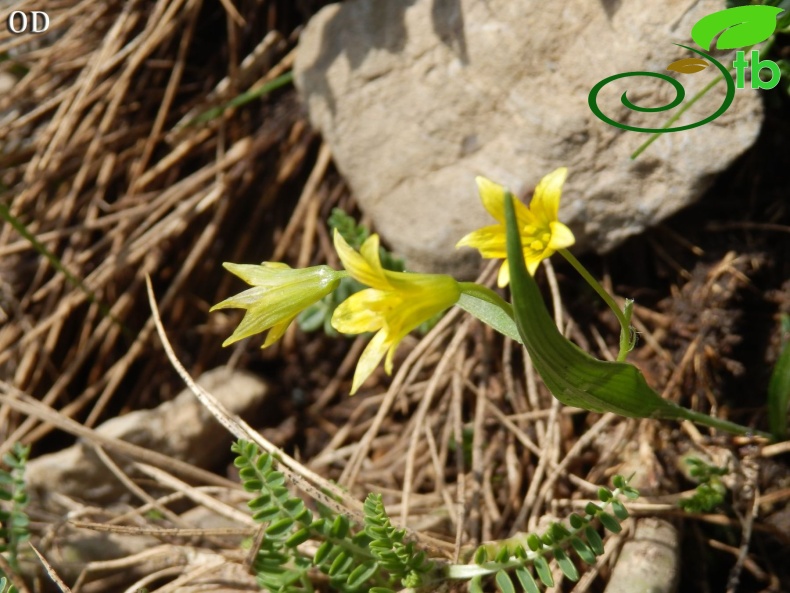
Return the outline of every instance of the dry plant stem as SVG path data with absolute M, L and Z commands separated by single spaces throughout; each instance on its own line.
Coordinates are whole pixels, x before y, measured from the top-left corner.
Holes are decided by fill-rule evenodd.
M 452 437 L 455 443 L 456 500 L 455 505 L 456 509 L 456 522 L 455 544 L 452 558 L 455 563 L 460 562 L 461 547 L 464 540 L 464 532 L 468 511 L 466 503 L 467 491 L 465 463 L 462 446 L 456 446 L 463 443 L 463 429 L 462 386 L 459 377 L 456 373 L 453 377 L 453 385 L 451 407 L 451 415 Z M 449 443 L 449 438 L 444 440 Z
M 758 467 L 753 459 L 745 458 L 742 464 L 744 477 L 746 481 L 746 486 L 739 495 L 748 497 L 748 507 L 742 519 L 742 529 L 741 542 L 734 566 L 730 570 L 727 586 L 727 593 L 735 593 L 740 582 L 740 576 L 747 557 L 753 530 L 754 522 L 759 512 L 757 502 L 759 495 L 757 483 Z
M 201 387 L 192 379 L 175 355 L 165 333 L 157 308 L 150 279 L 147 279 L 148 297 L 156 327 L 166 353 L 173 366 L 193 393 L 209 411 L 234 437 L 251 441 L 267 453 L 275 454 L 279 462 L 279 468 L 294 485 L 313 498 L 340 514 L 349 515 L 358 523 L 363 524 L 362 504 L 332 483 L 307 468 L 265 439 L 240 418 L 228 411 L 216 398 Z M 329 492 L 331 496 L 324 493 Z
M 432 344 L 434 340 L 438 340 L 457 320 L 461 313 L 460 309 L 454 309 L 449 312 L 420 342 L 401 365 L 398 371 L 395 375 L 383 401 L 371 425 L 355 448 L 353 454 L 340 477 L 339 482 L 348 488 L 352 488 L 356 481 L 363 462 L 368 456 L 372 442 L 377 435 L 385 419 L 391 410 L 393 405 L 413 366 L 419 360 Z
M 62 593 L 71 593 L 71 589 L 67 586 L 57 574 L 54 569 L 39 550 L 30 542 L 30 547 L 38 557 L 45 569 L 47 573 Z
M 186 523 L 183 522 L 178 515 L 166 507 L 157 503 L 157 501 L 130 479 L 123 471 L 107 454 L 101 446 L 94 444 L 93 448 L 99 458 L 104 464 L 118 479 L 128 490 L 143 502 L 153 506 L 155 508 L 176 525 L 186 527 Z
M 198 490 L 160 469 L 143 463 L 135 463 L 135 467 L 166 487 L 171 488 L 182 493 L 193 502 L 218 514 L 243 525 L 255 526 L 257 524 L 248 513 L 239 510 L 212 497 Z
M 83 438 L 93 443 L 99 443 L 129 457 L 162 467 L 170 468 L 171 470 L 194 480 L 235 489 L 241 488 L 238 484 L 215 474 L 196 467 L 190 464 L 142 447 L 104 435 L 82 425 L 63 415 L 5 382 L 0 379 L 0 388 L 3 392 L 0 396 L 0 404 L 4 404 L 21 413 L 51 424 L 60 429 L 75 436 Z
M 99 572 L 119 570 L 124 569 L 132 569 L 144 562 L 156 559 L 161 560 L 168 564 L 177 564 L 182 561 L 183 555 L 183 549 L 170 544 L 166 544 L 146 549 L 136 554 L 117 559 L 100 561 L 93 561 L 88 563 L 82 571 L 74 584 L 73 589 L 75 593 L 80 593 L 83 584 L 88 578 L 92 574 Z M 134 592 L 138 593 L 138 589 Z
M 331 161 L 331 153 L 327 144 L 322 143 L 316 162 L 310 175 L 303 189 L 294 211 L 284 232 L 278 243 L 272 256 L 272 261 L 280 261 L 283 257 L 292 240 L 295 233 L 301 227 L 303 218 L 307 213 L 308 207 L 320 183 L 324 176 Z
M 466 319 L 459 328 L 444 353 L 431 378 L 413 419 L 413 426 L 406 457 L 406 466 L 402 492 L 402 506 L 400 520 L 402 525 L 408 524 L 409 503 L 412 490 L 412 482 L 414 475 L 415 457 L 421 434 L 423 430 L 431 430 L 425 421 L 432 402 L 441 381 L 445 381 L 445 372 L 461 343 L 465 340 L 471 319 Z

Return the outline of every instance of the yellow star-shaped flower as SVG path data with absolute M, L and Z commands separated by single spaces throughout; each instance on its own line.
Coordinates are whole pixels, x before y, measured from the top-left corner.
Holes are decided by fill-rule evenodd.
M 361 385 L 371 374 L 385 355 L 385 371 L 391 375 L 394 353 L 401 340 L 419 325 L 457 302 L 460 292 L 457 282 L 451 276 L 388 271 L 382 267 L 379 255 L 379 236 L 371 235 L 361 246 L 359 253 L 352 249 L 336 230 L 334 237 L 335 248 L 345 268 L 355 280 L 370 287 L 352 295 L 336 308 L 331 321 L 334 328 L 341 333 L 354 334 L 377 331 L 375 335 L 364 350 L 357 365 L 352 385 L 351 394 L 355 393 Z
M 561 167 L 544 177 L 538 185 L 528 208 L 519 201 L 514 201 L 526 265 L 530 274 L 534 274 L 543 259 L 551 256 L 558 250 L 574 245 L 575 239 L 570 229 L 558 220 L 558 213 L 562 187 L 567 176 L 567 168 Z M 478 249 L 484 258 L 504 258 L 498 277 L 498 286 L 503 287 L 509 283 L 509 271 L 506 252 L 506 237 L 504 207 L 505 188 L 483 177 L 477 177 L 476 180 L 481 199 L 486 210 L 496 219 L 499 224 L 485 227 L 468 234 L 457 243 L 456 247 L 468 246 Z

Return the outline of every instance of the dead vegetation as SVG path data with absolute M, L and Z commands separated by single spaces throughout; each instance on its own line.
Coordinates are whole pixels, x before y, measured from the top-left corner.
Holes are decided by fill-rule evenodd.
M 336 261 L 325 221 L 332 207 L 354 208 L 351 196 L 332 166 L 329 150 L 307 125 L 293 90 L 287 87 L 245 105 L 227 106 L 230 101 L 279 77 L 290 69 L 299 26 L 322 2 L 162 0 L 47 2 L 51 30 L 44 38 L 7 37 L 0 40 L 1 66 L 16 82 L 0 96 L 0 182 L 5 203 L 38 244 L 7 223 L 0 230 L 0 451 L 19 441 L 34 444 L 34 457 L 83 439 L 128 491 L 110 505 L 60 496 L 52 506 L 31 505 L 34 547 L 74 592 L 129 591 L 257 590 L 239 543 L 255 531 L 243 509 L 244 495 L 226 466 L 200 468 L 94 431 L 106 419 L 171 399 L 183 386 L 162 348 L 144 288 L 149 274 L 165 332 L 190 376 L 221 365 L 252 369 L 266 378 L 273 392 L 254 424 L 267 443 L 291 454 L 293 476 L 313 496 L 332 479 L 344 488 L 349 513 L 370 490 L 384 493 L 390 512 L 438 554 L 453 559 L 475 543 L 535 528 L 547 517 L 563 517 L 615 473 L 638 467 L 646 498 L 635 510 L 686 525 L 686 545 L 706 566 L 682 577 L 682 590 L 782 591 L 790 588 L 788 573 L 780 558 L 788 549 L 790 482 L 785 450 L 710 438 L 692 426 L 638 422 L 564 409 L 546 393 L 521 350 L 453 310 L 424 338 L 409 337 L 400 349 L 394 378 L 370 383 L 358 398 L 345 397 L 364 339 L 345 341 L 291 331 L 278 346 L 261 354 L 254 339 L 225 352 L 219 346 L 238 321 L 236 313 L 207 315 L 209 307 L 239 289 L 220 263 L 285 260 L 295 266 Z M 635 356 L 654 385 L 665 385 L 665 395 L 703 410 L 738 415 L 743 421 L 763 422 L 758 378 L 767 373 L 777 345 L 770 346 L 772 312 L 789 302 L 779 279 L 788 277 L 787 205 L 781 182 L 769 178 L 765 195 L 744 212 L 778 229 L 710 228 L 703 250 L 674 222 L 684 239 L 665 242 L 649 238 L 613 255 L 610 281 L 625 295 L 636 290 L 642 345 Z M 678 457 L 689 451 L 732 467 L 731 495 L 724 509 L 680 520 L 676 493 L 691 488 L 678 469 Z M 601 358 L 611 357 L 616 335 L 581 296 L 555 308 L 561 326 Z M 560 585 L 569 592 L 599 591 L 609 579 L 625 532 L 608 543 L 606 556 L 578 582 Z M 564 269 L 546 274 L 554 303 L 577 290 Z M 52 587 L 45 564 L 32 558 L 25 568 L 30 591 Z M 733 373 L 752 382 L 749 394 L 734 394 Z M 750 180 L 734 179 L 732 195 L 751 189 Z M 771 301 L 778 304 L 755 312 L 742 304 Z M 743 352 L 763 338 L 759 357 Z M 64 548 L 82 550 L 84 557 L 66 558 Z M 42 8 L 21 0 L 18 10 Z M 786 150 L 769 162 L 787 163 Z

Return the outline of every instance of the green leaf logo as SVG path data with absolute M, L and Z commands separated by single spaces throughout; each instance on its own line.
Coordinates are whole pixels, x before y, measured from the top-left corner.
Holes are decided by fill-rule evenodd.
M 701 19 L 693 27 L 691 33 L 692 38 L 700 47 L 711 51 L 714 38 L 721 33 L 715 45 L 715 49 L 725 50 L 753 45 L 766 40 L 774 33 L 777 25 L 776 17 L 783 10 L 779 7 L 760 5 L 749 5 L 736 7 L 716 12 Z

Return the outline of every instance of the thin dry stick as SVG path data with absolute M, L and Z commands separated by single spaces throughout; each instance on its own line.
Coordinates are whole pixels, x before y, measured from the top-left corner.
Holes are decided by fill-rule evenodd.
M 55 584 L 56 584 L 62 593 L 71 593 L 71 589 L 67 586 L 57 574 L 54 569 L 39 550 L 31 543 L 29 543 L 30 547 L 38 557 L 45 569 L 47 573 Z
M 163 485 L 183 493 L 188 498 L 200 505 L 220 515 L 239 523 L 253 526 L 257 524 L 248 513 L 241 511 L 206 494 L 169 474 L 155 467 L 141 463 L 134 463 L 139 470 L 153 478 Z
M 125 473 L 109 456 L 100 445 L 94 444 L 94 450 L 99 458 L 105 465 L 119 480 L 125 487 L 142 501 L 154 507 L 176 525 L 186 526 L 186 523 L 175 513 L 163 505 L 158 504 L 156 500 L 131 480 Z
M 339 482 L 350 489 L 356 481 L 362 464 L 369 454 L 371 444 L 377 435 L 385 419 L 389 413 L 412 367 L 434 342 L 440 339 L 460 314 L 461 309 L 456 309 L 449 312 L 420 342 L 417 346 L 407 357 L 396 374 L 377 413 L 371 425 L 357 445 L 352 456 L 341 475 Z
M 103 445 L 130 457 L 162 467 L 170 468 L 171 470 L 195 480 L 232 488 L 239 489 L 239 485 L 227 479 L 174 458 L 103 434 L 93 429 L 87 428 L 69 418 L 63 416 L 57 411 L 45 405 L 28 395 L 21 392 L 4 381 L 0 380 L 0 386 L 6 393 L 0 393 L 0 404 L 6 404 L 19 412 L 49 423 L 71 434 Z
M 147 287 L 149 302 L 156 327 L 166 353 L 172 365 L 195 396 L 224 427 L 238 439 L 251 440 L 264 451 L 277 456 L 280 471 L 284 473 L 292 483 L 314 499 L 331 508 L 339 514 L 350 515 L 359 523 L 363 524 L 362 504 L 333 483 L 313 472 L 265 439 L 240 418 L 228 411 L 222 403 L 195 382 L 177 358 L 167 337 L 159 315 L 150 279 L 147 277 Z M 324 493 L 329 492 L 332 496 Z
M 467 319 L 460 327 L 445 351 L 430 380 L 425 393 L 421 399 L 414 418 L 414 426 L 407 453 L 405 474 L 403 484 L 402 497 L 401 524 L 405 526 L 408 522 L 409 502 L 413 482 L 415 455 L 422 431 L 425 424 L 425 419 L 440 381 L 444 379 L 445 371 L 455 353 L 465 339 L 471 320 Z
M 272 257 L 272 261 L 278 261 L 283 257 L 291 242 L 296 231 L 302 224 L 302 218 L 305 216 L 307 208 L 312 198 L 325 174 L 331 159 L 331 152 L 327 144 L 322 143 L 316 162 L 299 198 L 298 202 L 280 239 Z

